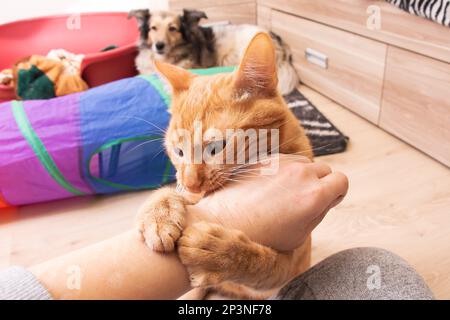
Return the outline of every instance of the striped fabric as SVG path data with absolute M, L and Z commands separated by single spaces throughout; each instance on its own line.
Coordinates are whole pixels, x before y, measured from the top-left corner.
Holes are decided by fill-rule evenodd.
M 314 106 L 298 91 L 294 90 L 293 92 L 283 97 L 284 98 L 290 109 L 299 120 L 304 128 L 307 135 L 311 142 L 315 157 L 316 156 L 327 155 L 345 151 L 349 138 L 344 135 Z
M 426 18 L 434 21 L 445 26 L 450 27 L 450 0 L 385 0 L 388 2 L 412 14 Z

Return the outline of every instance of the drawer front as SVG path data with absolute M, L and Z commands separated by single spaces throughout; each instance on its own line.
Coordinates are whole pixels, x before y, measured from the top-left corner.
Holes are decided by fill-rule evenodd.
M 380 122 L 381 127 L 425 152 L 450 167 L 450 64 L 439 61 L 394 47 L 389 47 L 388 51 L 384 89 Z
M 232 1 L 228 2 L 223 0 L 219 1 L 201 1 L 197 0 L 191 1 L 176 1 L 173 0 L 168 3 L 171 10 L 180 11 L 185 8 L 195 9 L 205 11 L 208 17 L 208 22 L 229 21 L 234 24 L 256 24 L 256 5 L 255 1 Z
M 268 30 L 272 29 L 271 28 L 271 8 L 259 5 L 257 7 L 257 25 L 258 25 Z
M 291 14 L 296 15 L 380 41 L 423 54 L 443 61 L 450 62 L 450 28 L 442 26 L 436 23 L 403 11 L 383 0 L 332 0 L 258 0 L 258 4 Z M 373 24 L 372 18 L 379 16 L 379 25 Z
M 375 41 L 304 19 L 272 10 L 271 15 L 271 24 L 272 30 L 281 36 L 291 47 L 295 65 L 299 71 L 300 78 L 302 82 L 343 105 L 374 123 L 378 122 L 381 98 L 386 50 L 386 45 Z M 327 67 L 321 66 L 321 54 L 326 60 Z M 307 51 L 311 53 L 307 59 Z

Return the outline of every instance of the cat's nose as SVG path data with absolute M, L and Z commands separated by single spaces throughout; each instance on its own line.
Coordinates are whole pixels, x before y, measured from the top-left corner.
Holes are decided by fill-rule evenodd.
M 186 190 L 192 193 L 200 193 L 204 178 L 201 165 L 190 165 L 192 166 L 187 166 L 184 168 L 183 177 L 183 184 Z
M 200 193 L 201 191 L 201 182 L 197 181 L 193 182 L 187 183 L 185 185 L 186 190 L 192 193 Z

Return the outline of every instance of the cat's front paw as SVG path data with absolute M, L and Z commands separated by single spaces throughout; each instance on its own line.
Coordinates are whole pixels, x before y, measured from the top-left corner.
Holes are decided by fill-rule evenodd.
M 205 222 L 200 222 L 186 228 L 178 242 L 178 253 L 182 262 L 187 268 L 190 275 L 191 285 L 194 287 L 208 287 L 217 285 L 225 281 L 235 280 L 240 273 L 239 269 L 243 267 L 244 271 L 248 262 L 246 255 L 252 251 L 252 242 L 242 232 L 235 230 L 223 228 L 222 226 Z
M 148 247 L 159 252 L 169 252 L 174 250 L 176 241 L 178 240 L 185 225 L 185 200 L 175 190 L 168 188 L 164 188 L 155 191 L 147 202 L 140 209 L 137 216 L 137 227 Z

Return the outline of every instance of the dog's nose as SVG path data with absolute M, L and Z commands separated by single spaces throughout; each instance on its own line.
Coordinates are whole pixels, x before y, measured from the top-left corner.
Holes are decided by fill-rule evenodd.
M 165 43 L 163 42 L 157 42 L 155 45 L 157 50 L 163 50 L 165 46 Z

